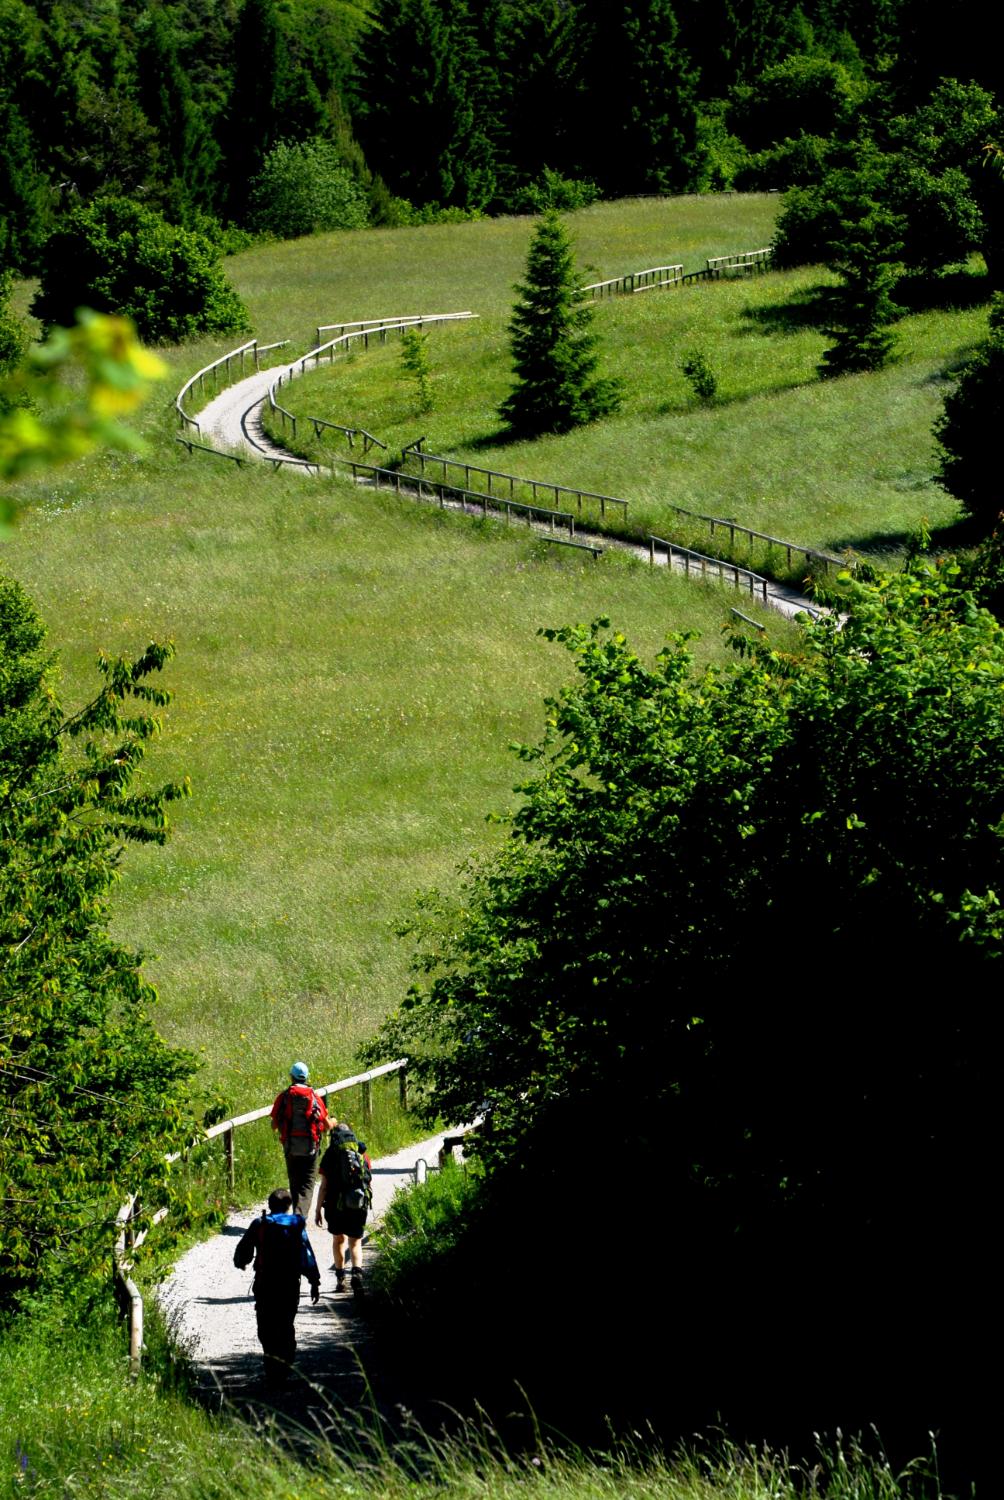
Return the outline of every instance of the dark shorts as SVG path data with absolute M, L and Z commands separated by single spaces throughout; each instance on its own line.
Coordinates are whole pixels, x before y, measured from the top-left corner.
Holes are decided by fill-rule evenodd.
M 367 1215 L 367 1209 L 355 1210 L 330 1209 L 326 1203 L 323 1210 L 329 1231 L 334 1234 L 344 1234 L 353 1239 L 362 1238 L 364 1231 Z

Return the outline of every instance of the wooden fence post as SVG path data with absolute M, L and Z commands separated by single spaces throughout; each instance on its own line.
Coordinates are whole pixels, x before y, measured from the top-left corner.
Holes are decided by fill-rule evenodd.
M 399 1100 L 400 1106 L 403 1111 L 407 1111 L 409 1106 L 408 1089 L 408 1077 L 407 1068 L 405 1067 L 399 1071 Z
M 223 1133 L 224 1160 L 228 1186 L 233 1189 L 235 1185 L 234 1133 L 233 1127 Z
M 368 1079 L 362 1082 L 362 1111 L 364 1123 L 368 1125 L 372 1122 L 372 1084 Z

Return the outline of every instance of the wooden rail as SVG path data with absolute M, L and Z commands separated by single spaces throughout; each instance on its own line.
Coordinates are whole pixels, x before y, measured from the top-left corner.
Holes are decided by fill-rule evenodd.
M 113 1252 L 113 1264 L 116 1289 L 124 1302 L 129 1326 L 130 1373 L 137 1376 L 141 1370 L 144 1326 L 144 1309 L 142 1295 L 130 1274 L 132 1268 L 131 1255 L 145 1240 L 147 1229 L 134 1232 L 139 1200 L 132 1194 L 117 1212 L 116 1219 L 117 1232 Z M 372 1081 L 397 1072 L 399 1080 L 399 1096 L 402 1109 L 408 1108 L 407 1058 L 401 1058 L 360 1074 L 325 1085 L 314 1091 L 322 1097 L 361 1086 L 361 1107 L 364 1123 L 372 1120 Z M 270 1116 L 273 1105 L 269 1104 L 211 1126 L 191 1144 L 190 1150 L 212 1139 L 222 1138 L 224 1163 L 229 1187 L 234 1187 L 234 1134 L 236 1130 Z M 164 1207 L 151 1217 L 151 1227 L 166 1218 L 168 1210 Z M 165 1157 L 166 1162 L 178 1161 L 183 1153 L 178 1152 Z
M 405 315 L 369 320 L 355 320 L 347 322 L 316 326 L 316 344 L 320 345 L 322 333 L 336 333 L 343 334 L 350 331 L 385 333 L 402 324 L 407 325 L 425 321 L 434 321 L 438 322 L 470 319 L 477 315 L 467 312 L 432 315 Z M 380 341 L 385 342 L 385 337 Z
M 747 275 L 766 271 L 772 255 L 772 247 L 766 247 L 757 250 L 707 258 L 705 267 L 712 277 L 717 278 L 730 272 L 738 272 Z
M 216 372 L 225 365 L 227 381 L 229 382 L 231 361 L 239 359 L 242 377 L 245 370 L 245 359 L 250 354 L 253 358 L 256 371 L 260 368 L 260 356 L 274 349 L 284 347 L 289 343 L 288 339 L 262 346 L 254 338 L 238 348 L 227 353 L 200 370 L 185 383 L 175 398 L 175 408 L 182 426 L 191 426 L 201 433 L 201 428 L 197 419 L 189 415 L 184 409 L 184 398 L 198 381 L 200 385 L 200 391 L 204 394 L 206 376 L 214 375 L 214 388 L 218 388 Z
M 842 569 L 854 565 L 845 559 L 747 527 L 730 518 L 721 518 L 695 512 L 667 501 L 669 508 L 678 515 L 708 524 L 710 537 L 716 537 L 718 529 L 729 531 L 730 545 L 734 547 L 736 535 L 747 539 L 751 548 L 754 540 L 759 540 L 786 552 L 788 568 L 792 568 L 794 555 L 802 556 L 806 561 L 822 565 L 824 572 L 828 573 L 831 567 Z
M 491 481 L 499 481 L 508 486 L 508 500 L 514 499 L 516 485 L 522 485 L 530 489 L 535 498 L 540 490 L 553 495 L 555 502 L 566 496 L 575 499 L 580 517 L 584 500 L 599 502 L 601 516 L 605 516 L 607 506 L 621 506 L 621 514 L 626 515 L 629 503 L 626 499 L 580 490 L 546 481 L 528 479 L 426 452 L 420 446 L 424 439 L 420 438 L 405 447 L 402 456 L 405 462 L 412 458 L 419 464 L 422 479 L 426 478 L 426 464 L 442 466 L 442 484 L 449 484 L 449 473 L 463 471 L 464 479 L 463 494 L 480 496 L 482 492 L 470 490 L 470 475 L 486 475 L 488 496 L 495 496 Z M 754 540 L 761 540 L 785 551 L 790 569 L 795 555 L 805 556 L 805 560 L 821 564 L 826 572 L 831 567 L 841 568 L 847 565 L 845 560 L 744 526 L 734 520 L 710 516 L 670 503 L 670 507 L 676 514 L 708 525 L 710 536 L 715 537 L 722 528 L 729 531 L 730 545 L 735 546 L 736 535 L 747 538 L 751 545 Z M 694 551 L 693 556 L 699 558 L 704 555 Z M 687 549 L 674 545 L 681 553 Z
M 425 452 L 421 447 L 424 437 L 403 448 L 402 459 L 407 462 L 410 456 L 419 464 L 424 479 L 426 464 L 441 465 L 443 481 L 447 483 L 450 469 L 464 472 L 464 488 L 469 492 L 471 474 L 484 476 L 487 481 L 487 493 L 493 495 L 492 480 L 500 481 L 509 486 L 509 498 L 513 500 L 516 484 L 530 489 L 535 501 L 539 489 L 553 494 L 556 506 L 561 495 L 575 499 L 580 515 L 584 499 L 598 502 L 601 516 L 605 516 L 607 505 L 620 507 L 622 515 L 626 514 L 629 501 L 595 492 L 589 492 L 551 482 L 526 478 Z
M 270 410 L 280 416 L 284 431 L 288 421 L 296 437 L 297 416 L 276 402 L 275 393 L 283 384 L 293 381 L 298 367 L 301 375 L 305 373 L 308 361 L 319 364 L 323 355 L 327 353 L 332 364 L 336 353 L 344 353 L 354 341 L 361 340 L 364 348 L 368 348 L 370 336 L 379 335 L 384 342 L 388 332 L 402 333 L 410 328 L 420 328 L 427 325 L 476 319 L 479 315 L 469 311 L 445 314 L 404 316 L 382 320 L 368 320 L 353 324 L 323 325 L 318 327 L 318 338 L 329 327 L 346 329 L 336 337 L 316 346 L 290 365 L 270 386 L 267 393 Z M 354 437 L 362 435 L 365 453 L 374 445 L 386 449 L 387 445 L 363 429 L 346 427 L 317 418 L 306 417 L 315 427 L 315 434 L 319 434 L 319 429 L 328 428 L 343 433 L 348 439 L 350 448 L 354 447 Z
M 677 284 L 681 280 L 683 273 L 682 263 L 651 268 L 627 274 L 584 286 L 578 289 L 580 294 L 589 294 L 593 300 L 622 293 L 650 290 Z
M 666 549 L 668 565 L 673 568 L 674 560 L 678 558 L 687 577 L 691 576 L 692 571 L 707 579 L 709 572 L 717 574 L 720 583 L 730 582 L 737 588 L 747 589 L 751 597 L 758 595 L 766 604 L 768 583 L 765 578 L 741 566 L 682 547 L 651 533 L 648 538 L 650 565 L 655 566 L 658 546 Z
M 340 462 L 347 465 L 355 479 L 362 477 L 371 479 L 376 487 L 391 489 L 397 494 L 411 493 L 422 499 L 426 491 L 438 498 L 441 508 L 452 502 L 467 510 L 480 511 L 486 519 L 490 510 L 504 516 L 508 524 L 514 514 L 525 516 L 528 526 L 536 520 L 548 523 L 551 532 L 557 526 L 567 526 L 571 538 L 575 533 L 575 517 L 572 513 L 517 501 L 479 491 L 475 491 L 442 482 L 362 463 L 357 460 L 341 458 Z
M 650 268 L 597 282 L 579 288 L 580 295 L 588 294 L 593 301 L 617 294 L 630 294 L 674 286 L 681 286 L 699 281 L 720 279 L 731 274 L 750 275 L 768 270 L 773 250 L 769 247 L 707 258 L 705 268 L 685 273 L 682 263 Z

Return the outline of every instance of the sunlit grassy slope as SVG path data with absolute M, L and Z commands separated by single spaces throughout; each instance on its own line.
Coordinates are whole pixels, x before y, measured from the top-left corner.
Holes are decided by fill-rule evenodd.
M 340 484 L 187 457 L 175 443 L 167 388 L 141 418 L 152 448 L 143 460 L 100 457 L 26 489 L 27 507 L 2 561 L 38 597 L 61 655 L 70 700 L 87 692 L 96 650 L 139 650 L 152 635 L 178 643 L 169 679 L 176 696 L 150 772 L 192 775 L 194 791 L 167 850 L 130 851 L 116 908 L 116 931 L 149 949 L 165 1032 L 206 1052 L 205 1084 L 236 1105 L 267 1095 L 295 1052 L 328 1077 L 351 1067 L 355 1045 L 406 990 L 408 947 L 393 936 L 417 887 L 452 881 L 457 863 L 501 836 L 484 815 L 509 803 L 519 768 L 506 746 L 539 733 L 542 697 L 568 675 L 563 656 L 536 636 L 537 627 L 608 614 L 648 652 L 674 629 L 702 629 L 701 655 L 717 651 L 731 600 L 611 558 L 600 562 Z M 909 321 L 912 355 L 885 375 L 819 385 L 810 378 L 822 337 L 782 305 L 815 281 L 803 274 L 611 301 L 598 308 L 597 327 L 628 392 L 622 417 L 532 448 L 484 451 L 508 467 L 626 494 L 657 517 L 666 494 L 830 545 L 950 514 L 930 485 L 926 431 L 937 400 L 939 370 L 979 333 L 980 313 L 927 314 Z M 473 330 L 443 330 L 430 341 L 437 408 L 429 422 L 415 420 L 392 346 L 294 389 L 298 401 L 328 400 L 335 418 L 386 427 L 392 440 L 429 430 L 432 445 L 463 447 L 491 432 L 493 393 L 505 385 L 504 324 L 533 225 L 515 219 L 412 230 L 361 232 L 258 247 L 227 263 L 264 342 L 288 335 L 304 350 L 320 321 L 470 308 L 484 315 Z M 777 199 L 741 196 L 600 205 L 570 218 L 581 264 L 601 275 L 769 243 Z M 699 343 L 709 352 L 729 401 L 713 411 L 692 411 L 676 365 L 678 347 Z M 173 388 L 227 344 L 205 340 L 166 352 Z
M 484 816 L 507 805 L 521 768 L 506 748 L 513 739 L 536 739 L 542 725 L 541 699 L 568 675 L 564 655 L 538 638 L 537 627 L 609 614 L 649 653 L 674 629 L 701 629 L 700 654 L 718 653 L 733 596 L 699 589 L 624 560 L 602 560 L 350 486 L 186 456 L 171 438 L 163 410 L 147 457 L 140 462 L 105 456 L 38 484 L 2 559 L 39 601 L 62 661 L 68 699 L 78 701 L 92 683 L 96 650 L 137 651 L 151 638 L 174 638 L 179 652 L 167 675 L 176 697 L 149 762 L 152 776 L 192 775 L 194 798 L 177 809 L 175 835 L 166 850 L 130 850 L 115 909 L 117 933 L 151 951 L 149 971 L 160 987 L 159 1021 L 169 1037 L 206 1050 L 205 1083 L 235 1106 L 269 1097 L 294 1055 L 305 1055 L 324 1078 L 352 1071 L 354 1047 L 406 991 L 408 948 L 393 935 L 418 887 L 452 882 L 457 864 L 501 835 Z
M 425 292 L 414 286 L 410 242 L 398 232 L 382 235 L 363 279 L 367 290 L 360 303 L 341 300 L 335 279 L 330 314 L 321 321 L 389 312 L 477 311 L 478 322 L 429 330 L 433 411 L 421 414 L 394 342 L 312 374 L 287 397 L 292 410 L 370 429 L 396 450 L 423 434 L 429 449 L 507 471 L 626 497 L 635 529 L 667 530 L 673 523 L 671 504 L 721 516 L 809 545 L 893 554 L 924 519 L 934 527 L 951 524 L 959 507 L 934 481 L 935 457 L 931 431 L 951 372 L 986 329 L 985 307 L 947 307 L 915 313 L 897 325 L 898 358 L 882 372 L 820 383 L 816 369 L 827 342 L 817 293 L 833 279 L 821 268 L 614 298 L 597 305 L 595 321 L 606 372 L 622 379 L 625 400 L 620 414 L 573 433 L 529 443 L 505 444 L 496 412 L 511 383 L 506 325 L 532 229 L 529 219 L 421 230 L 430 248 Z M 769 241 L 776 197 L 755 196 L 604 204 L 568 218 L 584 274 L 607 276 L 679 259 L 689 270 L 723 249 L 754 248 Z M 699 407 L 678 367 L 685 350 L 703 350 L 719 380 L 719 401 L 711 410 Z M 353 265 L 359 235 L 332 238 L 332 255 Z M 238 278 L 254 276 L 273 251 L 240 261 Z M 313 445 L 308 430 L 307 452 L 330 453 L 339 445 L 330 435 Z

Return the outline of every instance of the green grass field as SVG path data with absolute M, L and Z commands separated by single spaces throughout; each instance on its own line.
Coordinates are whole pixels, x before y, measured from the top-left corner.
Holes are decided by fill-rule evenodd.
M 159 1022 L 168 1037 L 205 1051 L 204 1088 L 236 1108 L 266 1100 L 296 1053 L 328 1079 L 351 1069 L 356 1045 L 406 990 L 409 949 L 393 935 L 418 887 L 451 882 L 458 863 L 501 837 L 484 816 L 509 804 L 519 769 L 508 742 L 538 737 L 542 698 L 567 675 L 563 657 L 536 637 L 537 628 L 607 614 L 649 653 L 674 629 L 702 630 L 701 657 L 724 651 L 719 632 L 734 599 L 611 557 L 601 561 L 343 484 L 187 457 L 174 441 L 173 390 L 228 344 L 203 341 L 164 351 L 172 375 L 140 418 L 151 448 L 143 460 L 104 455 L 24 487 L 27 506 L 2 560 L 39 600 L 63 665 L 69 702 L 88 692 L 96 650 L 139 651 L 149 638 L 174 638 L 179 653 L 168 674 L 176 696 L 149 774 L 193 777 L 194 799 L 178 809 L 169 847 L 129 852 L 116 907 L 116 932 L 150 952 L 149 971 L 160 987 Z M 531 448 L 479 451 L 508 467 L 627 495 L 656 521 L 664 494 L 827 545 L 949 519 L 954 507 L 930 486 L 927 429 L 937 404 L 938 371 L 979 334 L 983 313 L 929 313 L 909 321 L 912 356 L 882 375 L 821 385 L 810 378 L 822 337 L 778 310 L 815 279 L 801 273 L 605 302 L 596 314 L 614 369 L 636 380 L 622 417 Z M 439 425 L 412 422 L 393 344 L 293 389 L 298 402 L 330 400 L 335 420 L 365 420 L 392 438 L 429 430 L 430 446 L 469 447 L 491 429 L 491 386 L 505 383 L 504 322 L 532 229 L 529 219 L 355 233 L 257 247 L 227 263 L 264 342 L 289 334 L 305 349 L 318 322 L 417 311 L 482 310 L 482 322 L 431 336 Z M 602 204 L 571 217 L 581 264 L 602 275 L 768 243 L 778 199 L 764 195 Z M 701 341 L 720 372 L 727 401 L 711 411 L 692 411 L 675 363 L 677 345 Z M 487 337 L 499 359 L 477 357 Z
M 497 469 L 624 497 L 630 501 L 629 528 L 637 533 L 653 529 L 701 546 L 708 533 L 672 517 L 671 504 L 741 522 L 803 544 L 841 551 L 848 547 L 892 560 L 921 521 L 940 529 L 955 521 L 959 506 L 934 482 L 935 454 L 931 433 L 949 373 L 986 331 L 986 309 L 980 305 L 918 312 L 899 322 L 898 360 L 883 372 L 820 383 L 816 368 L 827 344 L 814 298 L 833 278 L 820 267 L 607 299 L 594 310 L 606 371 L 621 379 L 626 397 L 620 414 L 575 432 L 530 443 L 505 443 L 496 412 L 511 383 L 506 327 L 517 278 L 532 226 L 524 219 L 422 231 L 454 246 L 452 257 L 430 254 L 429 296 L 394 301 L 394 285 L 411 286 L 405 248 L 389 231 L 365 280 L 387 290 L 363 297 L 360 313 L 476 310 L 478 322 L 428 330 L 434 410 L 421 415 L 395 340 L 311 373 L 283 399 L 292 411 L 371 430 L 395 451 L 424 434 L 428 450 Z M 723 248 L 751 248 L 768 241 L 777 198 L 753 197 L 601 205 L 568 218 L 581 259 L 605 276 L 679 258 L 689 269 Z M 719 379 L 719 400 L 711 409 L 700 408 L 678 366 L 684 350 L 702 349 Z M 321 456 L 344 451 L 342 440 L 329 434 L 316 441 L 302 426 L 294 451 Z M 732 229 L 719 223 L 741 205 L 744 214 Z M 234 271 L 241 283 L 252 267 L 244 256 Z M 328 237 L 349 249 L 356 236 Z
M 150 638 L 174 638 L 179 652 L 166 677 L 175 697 L 147 766 L 151 779 L 191 775 L 193 799 L 177 806 L 169 845 L 128 851 L 115 907 L 115 933 L 149 951 L 163 1033 L 201 1052 L 200 1092 L 245 1109 L 270 1099 L 295 1054 L 308 1057 L 317 1080 L 352 1071 L 356 1046 L 406 991 L 409 947 L 394 936 L 418 887 L 453 882 L 458 863 L 505 835 L 484 816 L 509 804 L 522 768 L 506 747 L 541 732 L 541 699 L 569 676 L 564 656 L 536 636 L 538 627 L 607 614 L 648 654 L 673 630 L 699 630 L 698 661 L 725 658 L 722 629 L 735 598 L 612 555 L 598 563 L 526 536 L 349 485 L 187 457 L 174 441 L 173 389 L 228 345 L 207 340 L 164 351 L 172 377 L 139 417 L 150 451 L 140 459 L 105 454 L 21 487 L 24 509 L 0 561 L 39 601 L 61 664 L 67 706 L 93 689 L 96 651 L 137 653 Z M 810 380 L 820 336 L 807 328 L 776 328 L 778 297 L 814 283 L 810 274 L 604 304 L 597 317 L 614 369 L 637 380 L 623 416 L 571 438 L 495 453 L 502 466 L 626 494 L 657 517 L 668 493 L 704 507 L 711 475 L 742 518 L 824 542 L 838 530 L 897 532 L 934 510 L 924 443 L 942 366 L 980 332 L 981 314 L 933 314 L 911 321 L 916 354 L 886 375 L 821 388 Z M 307 1473 L 274 1440 L 206 1414 L 174 1389 L 157 1352 L 144 1379 L 127 1383 L 120 1327 L 83 1328 L 56 1309 L 0 1339 L 0 1405 L 9 1448 L 0 1495 L 130 1496 L 153 1485 L 165 1496 L 306 1495 L 678 1496 L 680 1500 L 796 1500 L 800 1478 L 779 1462 L 724 1447 L 704 1458 L 613 1457 L 601 1466 L 544 1452 L 543 1463 L 497 1462 L 472 1433 L 440 1450 L 417 1478 L 388 1459 L 366 1467 L 334 1452 Z M 501 357 L 505 317 L 531 230 L 527 219 L 340 235 L 256 248 L 229 263 L 263 342 L 290 335 L 303 350 L 318 321 L 474 307 Z M 600 205 L 572 218 L 581 261 L 601 276 L 768 243 L 777 199 L 733 197 Z M 328 390 L 335 420 L 363 420 L 341 404 L 349 393 L 380 432 L 369 404 L 378 391 L 392 440 L 429 429 L 435 443 L 468 448 L 490 430 L 496 363 L 454 329 L 431 342 L 440 428 L 413 427 L 393 350 L 348 364 Z M 675 367 L 676 343 L 687 339 L 730 368 L 721 408 L 694 413 Z M 908 1487 L 855 1452 L 825 1492 L 834 1500 L 865 1494 L 899 1500 Z M 850 505 L 809 534 L 784 520 L 778 497 L 818 493 L 825 482 Z M 274 1146 L 260 1130 L 241 1148 L 241 1188 L 274 1172 Z M 377 1098 L 376 1148 L 400 1130 L 388 1096 Z M 772 637 L 794 647 L 798 632 L 771 617 Z M 858 504 L 880 476 L 873 517 Z M 761 492 L 762 513 L 739 508 Z
M 194 796 L 177 811 L 168 848 L 130 850 L 116 904 L 116 931 L 151 952 L 149 971 L 160 987 L 159 1024 L 169 1037 L 205 1051 L 205 1085 L 234 1107 L 269 1099 L 294 1054 L 308 1057 L 318 1078 L 352 1072 L 355 1047 L 405 992 L 409 949 L 393 935 L 418 887 L 451 882 L 457 863 L 500 836 L 484 816 L 509 804 L 520 770 L 507 745 L 541 732 L 541 699 L 567 675 L 563 654 L 536 637 L 537 627 L 609 614 L 648 652 L 673 629 L 700 628 L 702 655 L 722 652 L 720 629 L 735 598 L 614 557 L 600 562 L 505 530 L 352 487 L 187 457 L 166 432 L 143 462 L 105 457 L 53 476 L 5 545 L 4 566 L 37 597 L 58 648 L 71 701 L 86 693 L 96 650 L 135 651 L 152 638 L 174 638 L 179 652 L 167 675 L 176 697 L 150 761 L 151 776 L 192 776 Z

